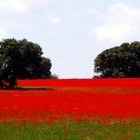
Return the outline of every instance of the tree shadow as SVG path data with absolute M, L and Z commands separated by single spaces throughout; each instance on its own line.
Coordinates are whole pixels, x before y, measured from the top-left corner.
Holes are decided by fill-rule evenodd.
M 55 88 L 49 87 L 19 87 L 12 89 L 13 90 L 57 90 Z M 10 88 L 10 90 L 11 90 L 11 89 Z

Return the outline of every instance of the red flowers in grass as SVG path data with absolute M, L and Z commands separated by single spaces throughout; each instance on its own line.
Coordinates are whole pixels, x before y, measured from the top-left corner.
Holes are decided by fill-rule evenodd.
M 36 120 L 47 119 L 51 120 L 68 119 L 82 119 L 87 118 L 89 119 L 93 117 L 104 117 L 108 116 L 118 118 L 140 117 L 140 89 L 139 85 L 140 83 L 140 79 L 98 79 L 90 80 L 86 80 L 23 80 L 25 81 L 19 80 L 18 83 L 22 86 L 36 86 L 36 90 L 31 87 L 29 89 L 19 90 L 0 90 L 0 119 L 3 120 L 11 119 L 24 120 Z M 47 86 L 52 86 L 52 90 L 47 90 Z M 43 86 L 46 88 L 42 88 L 38 86 Z
M 101 78 L 97 79 L 53 79 L 47 80 L 43 79 L 45 80 L 40 79 L 36 80 L 19 80 L 17 81 L 19 85 L 34 86 L 140 86 L 140 80 L 139 78 L 135 79 L 137 78 L 124 78 L 126 79 L 119 78 L 121 79 L 117 78 L 111 79 L 112 78 L 104 79 Z

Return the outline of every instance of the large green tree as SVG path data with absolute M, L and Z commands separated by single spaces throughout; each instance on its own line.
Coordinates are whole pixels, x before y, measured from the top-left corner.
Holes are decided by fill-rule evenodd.
M 94 72 L 98 74 L 99 77 L 140 77 L 140 42 L 136 42 L 138 41 L 134 42 L 130 43 L 132 44 L 126 43 L 124 43 L 119 46 L 109 49 L 106 50 L 99 54 L 94 61 Z
M 2 68 L 3 64 L 7 64 L 10 70 L 12 70 L 15 76 L 20 79 L 24 79 L 39 78 L 47 78 L 51 77 L 51 74 L 50 70 L 52 65 L 50 59 L 48 58 L 42 57 L 43 52 L 42 51 L 41 47 L 37 44 L 26 40 L 26 39 L 21 40 L 17 40 L 13 38 L 14 39 L 5 39 L 0 42 L 0 68 L 1 66 Z

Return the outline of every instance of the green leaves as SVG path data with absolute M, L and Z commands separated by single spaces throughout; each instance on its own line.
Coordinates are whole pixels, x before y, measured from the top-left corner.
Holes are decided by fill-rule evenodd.
M 32 78 L 43 78 L 47 77 L 47 78 L 51 76 L 50 70 L 51 68 L 51 63 L 50 59 L 43 57 L 42 58 L 43 51 L 42 53 L 42 49 L 39 45 L 32 42 L 30 42 L 25 39 L 21 40 L 17 40 L 13 38 L 14 39 L 6 39 L 0 42 L 0 65 L 1 67 L 3 63 L 7 63 L 11 66 L 14 71 L 14 75 L 15 74 L 17 78 L 23 79 Z
M 124 43 L 119 46 L 120 47 L 115 47 L 104 51 L 100 54 L 97 57 L 94 62 L 95 62 L 95 65 L 94 72 L 99 73 L 100 73 L 100 77 L 140 77 L 140 42 L 134 42 L 130 44 L 128 43 Z

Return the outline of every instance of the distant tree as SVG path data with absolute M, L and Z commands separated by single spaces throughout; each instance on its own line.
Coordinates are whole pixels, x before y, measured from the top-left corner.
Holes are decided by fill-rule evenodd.
M 52 74 L 50 78 L 53 79 L 59 79 L 58 75 L 54 74 Z
M 126 43 L 124 43 L 119 46 L 109 49 L 106 50 L 99 54 L 94 61 L 94 72 L 98 74 L 98 76 L 103 77 L 136 77 L 140 77 L 140 42 L 136 42 L 138 41 L 134 42 L 130 43 L 132 44 Z
M 5 63 L 8 67 L 9 71 L 9 75 L 11 75 L 11 71 L 16 78 L 23 79 L 42 78 L 48 78 L 52 75 L 51 74 L 50 70 L 52 65 L 50 59 L 48 58 L 42 57 L 43 52 L 42 51 L 41 47 L 38 44 L 30 42 L 25 39 L 21 40 L 17 40 L 13 38 L 14 39 L 6 39 L 1 41 L 0 44 L 0 69 Z M 10 76 L 8 77 L 13 77 L 11 76 Z

